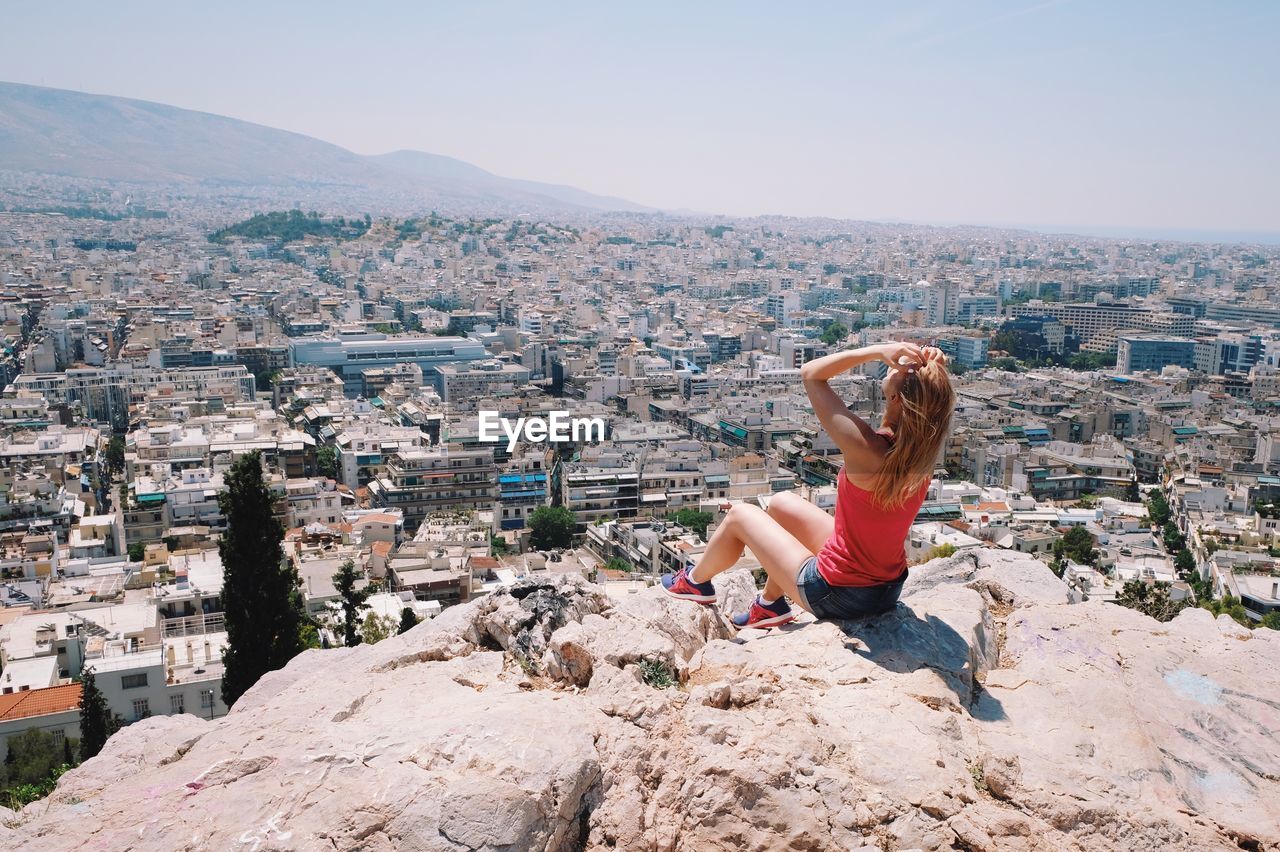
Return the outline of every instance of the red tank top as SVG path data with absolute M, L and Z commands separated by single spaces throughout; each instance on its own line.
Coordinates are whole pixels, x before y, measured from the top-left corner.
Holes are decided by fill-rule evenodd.
M 817 570 L 831 586 L 870 586 L 892 581 L 898 578 L 906 568 L 905 539 L 927 494 L 930 481 L 926 479 L 917 492 L 912 495 L 898 508 L 886 511 L 874 505 L 871 492 L 854 485 L 848 478 L 842 466 L 839 474 L 834 531 L 817 556 Z

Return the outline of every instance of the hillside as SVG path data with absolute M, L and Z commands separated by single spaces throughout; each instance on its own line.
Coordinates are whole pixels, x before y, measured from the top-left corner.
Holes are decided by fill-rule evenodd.
M 788 849 L 1143 850 L 1280 849 L 1280 759 L 1273 736 L 1280 725 L 1280 634 L 1261 627 L 1253 632 L 1194 608 L 1165 624 L 1108 603 L 1069 604 L 1066 587 L 1042 564 L 1024 555 L 984 550 L 915 567 L 898 611 L 877 620 L 838 624 L 806 621 L 780 630 L 734 634 L 717 612 L 647 592 L 612 600 L 577 578 L 548 578 L 448 610 L 434 621 L 374 646 L 308 652 L 254 686 L 227 717 L 212 723 L 189 715 L 146 719 L 114 736 L 100 755 L 62 777 L 53 795 L 2 821 L 0 846 L 20 850 L 133 849 L 697 850 Z M 717 582 L 722 601 L 742 606 L 752 592 L 749 572 L 738 569 Z
M 620 199 L 599 196 L 570 187 L 500 177 L 465 162 L 413 150 L 367 157 L 307 136 L 221 116 L 140 100 L 0 82 L 0 168 L 12 171 L 129 182 L 188 185 L 231 192 L 250 187 L 347 190 L 402 199 L 406 193 L 422 195 L 421 209 L 488 206 L 497 212 L 522 210 L 603 211 L 644 211 L 649 209 Z
M 652 209 L 620 198 L 601 196 L 568 186 L 499 177 L 478 167 L 457 159 L 418 151 L 398 151 L 366 158 L 376 164 L 406 175 L 448 187 L 455 192 L 472 194 L 479 200 L 489 197 L 500 200 L 524 197 L 532 203 L 543 198 L 549 198 L 558 203 L 581 209 L 603 211 L 656 212 Z
M 326 219 L 314 214 L 305 214 L 297 210 L 256 214 L 248 219 L 220 229 L 209 235 L 210 242 L 224 242 L 229 238 L 235 237 L 253 240 L 276 240 L 288 242 L 311 236 L 334 239 L 352 239 L 360 237 L 368 231 L 369 224 L 367 220 L 353 219 L 349 222 L 343 217 Z

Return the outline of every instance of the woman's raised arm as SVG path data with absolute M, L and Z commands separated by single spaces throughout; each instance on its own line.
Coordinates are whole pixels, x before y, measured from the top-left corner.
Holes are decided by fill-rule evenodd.
M 922 349 L 916 344 L 905 342 L 889 342 L 831 354 L 808 362 L 801 367 L 801 377 L 803 381 L 825 381 L 870 361 L 881 360 L 894 367 L 903 366 L 903 360 L 918 364 L 923 362 L 925 357 Z
M 878 468 L 887 445 L 885 437 L 876 433 L 866 421 L 849 410 L 844 401 L 828 384 L 828 379 L 869 361 L 879 359 L 898 367 L 904 366 L 904 361 L 919 364 L 924 358 L 919 346 L 908 343 L 887 343 L 828 355 L 805 364 L 801 369 L 802 379 L 815 413 L 824 429 L 840 449 L 850 469 L 859 472 L 872 472 Z

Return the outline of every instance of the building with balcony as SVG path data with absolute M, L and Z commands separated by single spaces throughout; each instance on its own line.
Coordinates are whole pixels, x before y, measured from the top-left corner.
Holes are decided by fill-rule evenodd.
M 548 505 L 550 497 L 548 472 L 545 466 L 543 457 L 539 455 L 526 455 L 508 462 L 497 475 L 498 493 L 494 516 L 496 530 L 523 529 L 527 524 L 529 515 L 538 507 Z
M 492 508 L 496 497 L 494 484 L 496 472 L 492 448 L 461 449 L 446 447 L 400 449 L 387 459 L 385 475 L 368 483 L 371 504 L 376 507 L 402 510 L 406 532 L 415 531 L 426 515 L 439 510 L 472 510 Z
M 486 359 L 462 364 L 440 364 L 433 369 L 436 385 L 441 398 L 445 403 L 457 405 L 501 394 L 513 394 L 529 382 L 531 371 L 522 365 L 491 359 Z
M 6 395 L 38 394 L 54 405 L 79 405 L 88 420 L 122 427 L 128 424 L 129 406 L 141 403 L 153 394 L 160 393 L 175 397 L 210 399 L 217 398 L 227 402 L 253 400 L 256 387 L 254 376 L 242 365 L 216 367 L 163 369 L 127 364 L 119 364 L 109 367 L 72 368 L 60 373 L 25 373 L 16 377 L 6 391 Z
M 637 515 L 639 508 L 639 476 L 634 457 L 602 459 L 600 463 L 565 463 L 558 466 L 555 472 L 561 504 L 575 514 L 578 533 L 599 519 L 631 518 Z

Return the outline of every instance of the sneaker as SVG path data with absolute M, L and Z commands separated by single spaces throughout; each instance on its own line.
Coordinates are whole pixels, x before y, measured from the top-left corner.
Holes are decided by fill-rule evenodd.
M 753 602 L 748 612 L 732 616 L 732 621 L 737 628 L 767 628 L 780 626 L 795 620 L 795 615 L 785 598 L 780 598 L 767 606 L 758 596 Z
M 662 586 L 668 595 L 685 600 L 689 600 L 704 604 L 713 604 L 716 600 L 716 592 L 711 582 L 697 583 L 690 580 L 687 573 L 691 569 L 687 566 L 674 574 L 664 574 L 661 579 Z

